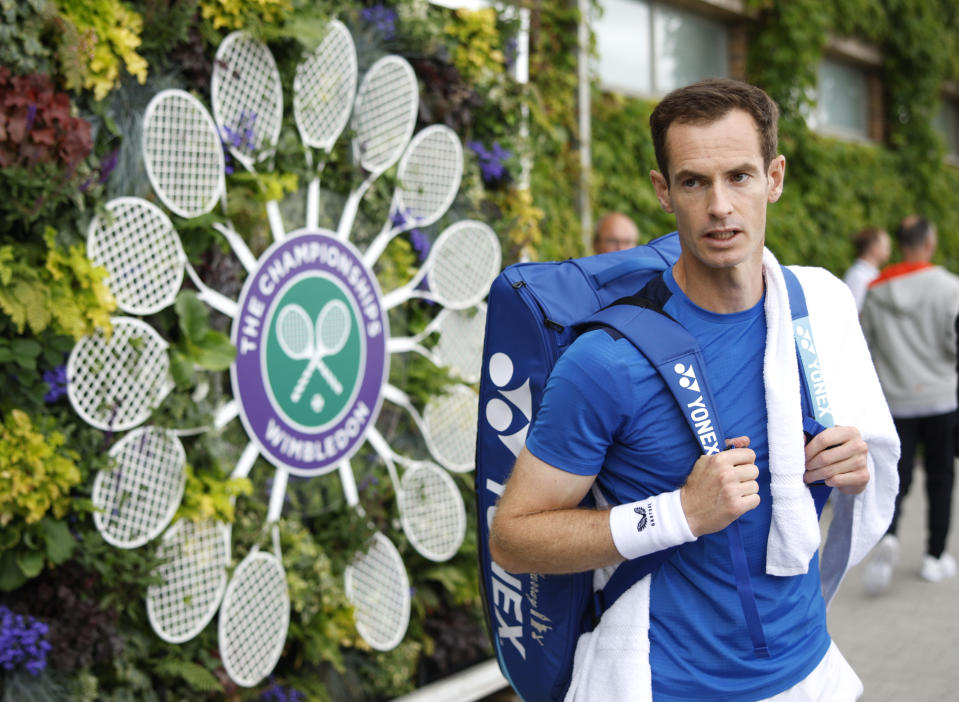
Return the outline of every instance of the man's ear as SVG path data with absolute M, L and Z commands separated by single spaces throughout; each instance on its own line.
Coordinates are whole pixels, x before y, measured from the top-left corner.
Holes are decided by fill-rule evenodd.
M 785 156 L 779 155 L 771 161 L 767 170 L 767 177 L 770 183 L 770 188 L 768 198 L 768 203 L 775 203 L 781 197 L 784 185 L 785 163 Z
M 650 170 L 650 178 L 656 192 L 657 198 L 663 210 L 668 213 L 672 214 L 673 212 L 669 196 L 669 186 L 663 174 L 655 170 Z

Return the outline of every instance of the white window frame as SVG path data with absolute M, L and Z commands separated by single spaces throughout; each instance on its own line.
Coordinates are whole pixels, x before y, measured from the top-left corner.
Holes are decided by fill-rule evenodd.
M 674 87 L 664 88 L 658 85 L 657 76 L 659 64 L 662 58 L 657 49 L 658 39 L 656 25 L 664 10 L 670 10 L 699 17 L 705 20 L 723 25 L 725 29 L 725 50 L 723 71 L 715 75 L 729 75 L 731 70 L 730 51 L 731 34 L 728 20 L 741 18 L 746 12 L 743 0 L 701 0 L 697 2 L 672 2 L 661 0 L 638 0 L 646 5 L 649 11 L 648 25 L 644 30 L 650 49 L 647 80 L 651 90 L 638 89 L 633 86 L 601 82 L 601 90 L 615 92 L 626 96 L 650 99 L 661 98 Z M 592 75 L 599 78 L 599 61 L 592 61 L 590 68 Z M 590 13 L 589 21 L 595 32 L 596 17 Z

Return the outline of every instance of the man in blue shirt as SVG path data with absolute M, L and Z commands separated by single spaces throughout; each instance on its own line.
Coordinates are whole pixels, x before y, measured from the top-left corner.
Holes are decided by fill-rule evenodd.
M 663 379 L 629 341 L 597 329 L 580 336 L 555 365 L 527 440 L 497 508 L 490 539 L 493 559 L 510 572 L 562 573 L 601 569 L 669 547 L 680 547 L 644 580 L 649 624 L 623 623 L 614 645 L 595 652 L 592 678 L 572 685 L 567 700 L 651 699 L 661 702 L 704 700 L 857 700 L 862 684 L 829 639 L 816 555 L 805 573 L 784 578 L 766 574 L 766 544 L 772 518 L 764 366 L 767 337 L 763 259 L 767 205 L 777 201 L 782 191 L 786 159 L 777 153 L 777 107 L 762 90 L 737 81 L 711 80 L 672 92 L 659 104 L 650 119 L 659 170 L 650 173 L 661 207 L 675 215 L 682 249 L 677 264 L 663 275 L 658 294 L 662 309 L 697 337 L 726 436 L 718 438 L 729 450 L 701 456 Z M 805 448 L 805 483 L 821 482 L 850 495 L 864 491 L 870 479 L 867 444 L 855 426 L 834 426 L 811 438 Z M 769 658 L 757 658 L 744 622 L 724 531 L 736 519 L 741 527 L 752 588 L 770 648 Z M 599 671 L 631 665 L 628 653 L 635 649 L 648 654 L 649 681 L 638 668 L 625 674 L 635 682 L 628 694 Z M 583 509 L 577 505 L 596 486 L 613 509 Z

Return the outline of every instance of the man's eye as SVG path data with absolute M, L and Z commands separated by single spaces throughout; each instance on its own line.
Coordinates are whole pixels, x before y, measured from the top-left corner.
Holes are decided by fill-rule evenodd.
M 733 176 L 733 182 L 742 183 L 746 182 L 750 178 L 749 174 L 745 173 L 738 173 Z
M 690 179 L 685 179 L 682 183 L 683 187 L 690 188 L 694 187 L 698 184 L 699 180 L 692 178 L 688 178 Z

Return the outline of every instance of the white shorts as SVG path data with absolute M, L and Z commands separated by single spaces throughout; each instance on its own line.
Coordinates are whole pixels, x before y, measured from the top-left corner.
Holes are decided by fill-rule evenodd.
M 860 698 L 864 690 L 862 682 L 843 656 L 836 645 L 832 643 L 826 654 L 815 669 L 807 677 L 790 689 L 769 698 L 762 702 L 854 702 Z

